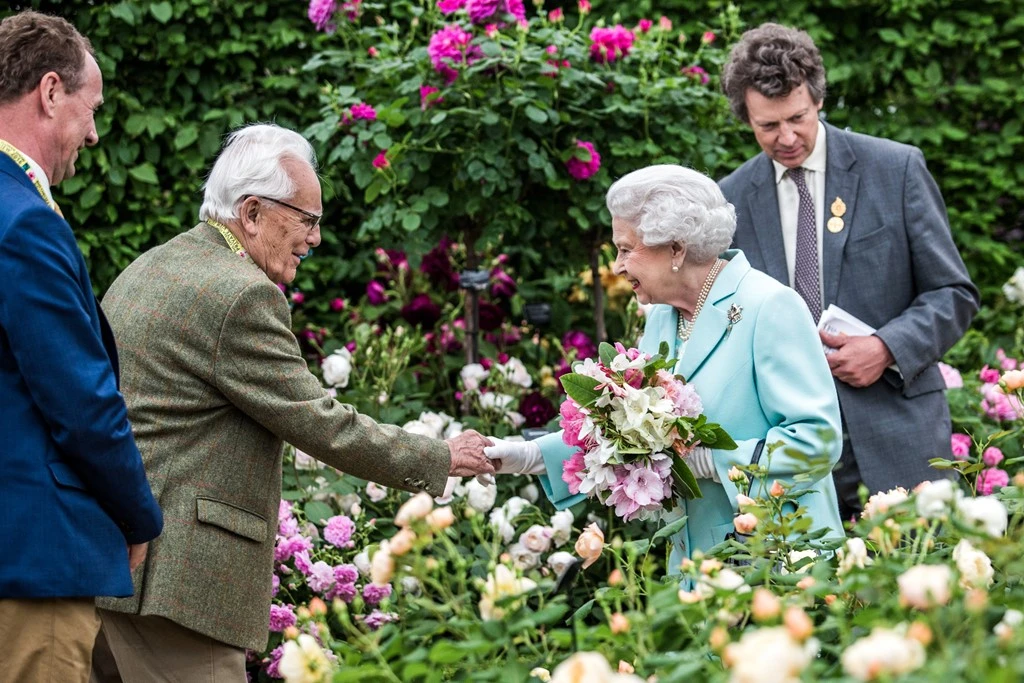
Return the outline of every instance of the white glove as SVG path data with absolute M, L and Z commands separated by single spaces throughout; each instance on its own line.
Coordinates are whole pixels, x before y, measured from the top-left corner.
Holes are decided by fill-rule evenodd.
M 697 446 L 684 458 L 684 462 L 688 465 L 693 473 L 695 478 L 700 479 L 711 479 L 717 483 L 721 483 L 715 467 L 712 456 L 712 450 L 703 446 Z M 487 450 L 485 447 L 485 455 Z
M 492 460 L 500 459 L 501 465 L 496 471 L 501 474 L 540 474 L 546 470 L 539 446 L 533 441 L 510 441 L 492 437 L 488 437 L 494 445 L 484 448 L 484 454 Z

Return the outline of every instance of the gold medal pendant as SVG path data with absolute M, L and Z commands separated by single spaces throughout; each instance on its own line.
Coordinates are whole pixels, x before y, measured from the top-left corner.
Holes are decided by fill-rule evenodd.
M 832 233 L 837 233 L 841 232 L 844 228 L 844 223 L 843 219 L 837 216 L 832 216 L 827 223 L 827 229 Z
M 831 212 L 833 216 L 841 218 L 845 215 L 846 211 L 846 206 L 841 198 L 837 197 L 834 201 L 831 206 Z

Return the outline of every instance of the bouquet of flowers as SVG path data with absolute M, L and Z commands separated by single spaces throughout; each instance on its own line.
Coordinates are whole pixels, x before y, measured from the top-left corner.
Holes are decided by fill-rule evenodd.
M 657 356 L 651 357 L 634 348 L 602 343 L 599 349 L 600 361 L 588 359 L 576 364 L 572 372 L 561 377 L 567 396 L 560 409 L 564 443 L 579 450 L 565 462 L 562 477 L 572 493 L 583 493 L 615 509 L 615 513 L 624 520 L 655 519 L 675 507 L 677 497 L 698 498 L 701 494 L 695 478 L 683 458 L 697 445 L 729 450 L 737 448 L 735 442 L 719 425 L 707 422 L 700 397 L 692 387 L 669 370 L 674 364 L 667 359 L 668 345 L 663 343 Z

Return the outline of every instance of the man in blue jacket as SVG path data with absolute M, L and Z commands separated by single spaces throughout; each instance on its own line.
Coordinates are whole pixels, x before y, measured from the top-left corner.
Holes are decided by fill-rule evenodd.
M 102 78 L 89 41 L 63 19 L 24 11 L 0 22 L 0 263 L 7 284 L 0 290 L 0 430 L 5 444 L 0 451 L 0 638 L 4 652 L 0 681 L 87 681 L 99 621 L 93 602 L 95 596 L 129 596 L 132 592 L 130 569 L 143 561 L 147 543 L 162 531 L 162 515 L 148 484 L 118 387 L 117 360 L 113 337 L 93 294 L 86 266 L 73 234 L 50 195 L 50 186 L 72 176 L 79 149 L 99 142 L 93 115 L 102 102 Z

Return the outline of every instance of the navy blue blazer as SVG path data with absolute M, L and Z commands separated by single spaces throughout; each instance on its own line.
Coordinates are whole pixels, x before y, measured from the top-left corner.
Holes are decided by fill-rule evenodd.
M 118 386 L 116 351 L 112 333 L 94 297 L 86 265 L 69 225 L 47 205 L 23 171 L 8 156 L 0 154 L 0 268 L 6 283 L 0 290 L 0 527 L 0 598 L 127 596 L 133 592 L 125 544 L 146 542 L 158 536 L 162 528 L 162 513 L 151 492 Z

